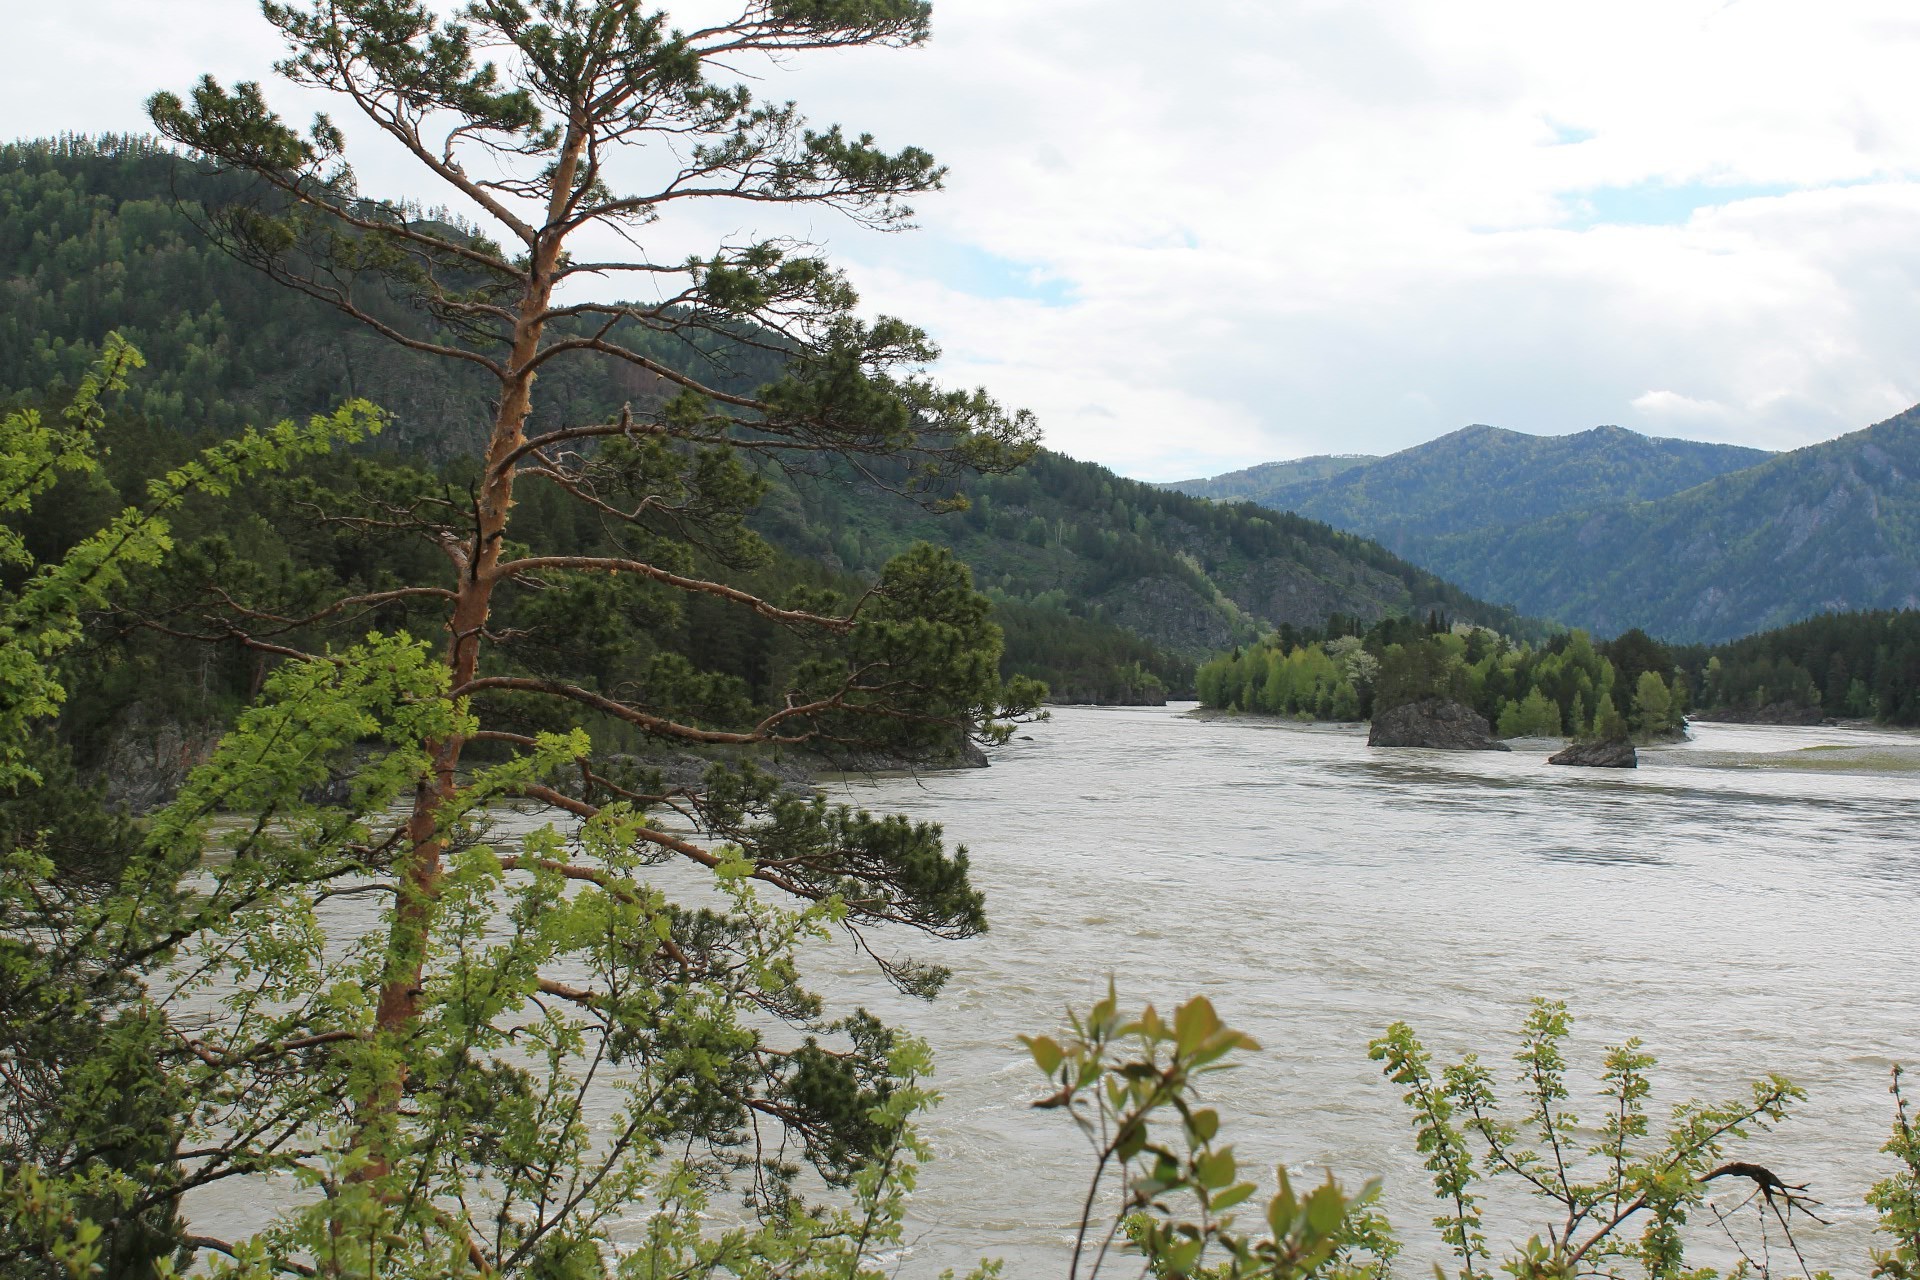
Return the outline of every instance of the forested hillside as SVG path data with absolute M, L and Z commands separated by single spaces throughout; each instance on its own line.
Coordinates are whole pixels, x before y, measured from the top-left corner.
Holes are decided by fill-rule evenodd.
M 1194 496 L 1222 500 L 1245 500 L 1279 510 L 1294 510 L 1292 495 L 1310 489 L 1318 482 L 1379 461 L 1375 455 L 1348 454 L 1344 455 L 1316 455 L 1303 458 L 1259 464 L 1253 467 L 1208 478 L 1169 482 L 1160 486 Z
M 1479 425 L 1325 478 L 1303 479 L 1282 463 L 1181 486 L 1191 491 L 1232 492 L 1374 538 L 1483 598 L 1507 602 L 1522 612 L 1605 635 L 1638 628 L 1680 643 L 1722 641 L 1830 611 L 1908 608 L 1920 603 L 1920 411 L 1910 411 L 1864 431 L 1786 454 L 1687 441 L 1652 439 L 1609 426 L 1565 437 L 1532 437 Z
M 773 470 L 755 525 L 784 556 L 816 563 L 816 573 L 856 581 L 920 538 L 956 548 L 998 605 L 1010 670 L 1049 680 L 1059 698 L 1130 698 L 1190 687 L 1193 660 L 1278 624 L 1318 625 L 1334 612 L 1373 619 L 1397 612 L 1441 612 L 1512 629 L 1518 622 L 1360 537 L 1246 505 L 1215 505 L 1118 477 L 1102 468 L 1045 452 L 1021 473 L 971 483 L 968 511 L 934 516 L 913 501 L 878 499 L 834 471 Z M 9 300 L 0 313 L 0 390 L 21 397 L 75 382 L 115 328 L 149 356 L 120 416 L 136 451 L 172 454 L 155 442 L 167 432 L 227 434 L 245 422 L 316 412 L 352 395 L 368 397 L 395 415 L 380 447 L 431 467 L 455 453 L 451 440 L 486 413 L 487 379 L 386 343 L 332 310 L 279 287 L 212 246 L 197 225 L 234 177 L 210 178 L 144 138 L 11 145 L 0 149 L 0 272 Z M 535 427 L 607 417 L 625 403 L 652 403 L 660 390 L 630 364 L 586 361 L 543 372 Z M 776 369 L 773 357 L 753 348 L 706 349 L 634 333 L 628 341 L 655 342 L 657 358 L 722 387 L 756 387 Z M 141 459 L 119 458 L 115 466 L 129 482 Z
M 1473 530 L 1509 527 L 1566 512 L 1662 497 L 1767 459 L 1762 450 L 1684 440 L 1651 438 L 1617 427 L 1601 427 L 1565 436 L 1537 436 L 1476 424 L 1383 458 L 1365 459 L 1327 475 L 1327 465 L 1348 460 L 1319 458 L 1267 465 L 1201 482 L 1181 482 L 1182 491 L 1218 497 L 1235 497 L 1302 514 L 1375 539 L 1420 563 L 1440 538 Z
M 1793 451 L 1657 501 L 1603 506 L 1509 529 L 1487 529 L 1436 540 L 1425 553 L 1429 564 L 1488 595 L 1603 635 L 1636 626 L 1674 642 L 1720 642 L 1828 612 L 1920 607 L 1920 412 L 1919 408 L 1835 440 Z

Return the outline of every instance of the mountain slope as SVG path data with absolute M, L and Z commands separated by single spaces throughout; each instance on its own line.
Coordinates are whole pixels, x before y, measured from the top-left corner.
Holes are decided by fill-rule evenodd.
M 1282 622 L 1317 627 L 1335 612 L 1371 621 L 1389 612 L 1433 610 L 1509 628 L 1517 621 L 1368 541 L 1310 520 L 1237 504 L 1213 504 L 1125 479 L 1094 465 L 1045 453 L 1019 475 L 972 481 L 968 513 L 935 518 L 912 504 L 823 476 L 777 474 L 758 526 L 778 547 L 840 571 L 869 574 L 917 538 L 952 546 L 974 567 L 979 585 L 1002 601 L 1015 668 L 1083 692 L 1113 686 L 1102 669 L 1145 666 L 1178 685 L 1191 662 Z M 210 246 L 195 226 L 194 205 L 222 183 L 141 138 L 0 146 L 0 397 L 78 379 L 109 329 L 119 329 L 150 358 L 127 407 L 156 424 L 225 434 L 244 422 L 315 412 L 353 394 L 395 410 L 390 440 L 416 459 L 459 458 L 458 435 L 487 418 L 486 387 L 461 369 L 389 345 L 316 302 L 279 288 Z M 601 419 L 658 392 L 617 362 L 589 358 L 543 369 L 535 427 Z M 748 389 L 773 375 L 764 355 L 696 350 L 665 344 L 657 355 L 726 389 Z
M 1770 455 L 1758 449 L 1651 437 L 1608 425 L 1571 435 L 1542 437 L 1476 424 L 1412 448 L 1313 481 L 1282 473 L 1279 485 L 1264 482 L 1265 467 L 1233 474 L 1247 478 L 1237 488 L 1221 476 L 1206 484 L 1219 496 L 1235 496 L 1299 513 L 1377 539 L 1399 553 L 1424 564 L 1435 539 L 1474 530 L 1517 525 L 1576 510 L 1662 497 L 1765 460 Z
M 967 484 L 973 506 L 962 515 L 934 517 L 911 504 L 823 479 L 793 481 L 769 503 L 765 531 L 781 545 L 800 547 L 838 567 L 870 572 L 916 539 L 950 546 L 973 567 L 979 587 L 1008 600 L 1053 603 L 1074 614 L 1110 623 L 1188 658 L 1206 657 L 1282 623 L 1319 628 L 1335 612 L 1370 622 L 1393 613 L 1424 615 L 1433 611 L 1515 632 L 1528 632 L 1533 624 L 1477 599 L 1372 542 L 1307 519 L 1242 503 L 1211 503 L 1118 476 L 1103 467 L 1044 450 L 1017 475 L 981 478 Z
M 1259 464 L 1253 467 L 1208 478 L 1163 483 L 1159 486 L 1202 498 L 1251 501 L 1276 510 L 1293 510 L 1292 495 L 1345 472 L 1380 461 L 1378 456 L 1359 454 L 1319 455 L 1297 459 Z
M 1920 406 L 1865 430 L 1788 453 L 1653 502 L 1610 504 L 1506 529 L 1484 529 L 1433 540 L 1422 547 L 1425 563 L 1483 593 L 1604 635 L 1638 627 L 1671 640 L 1715 643 L 1827 611 L 1920 608 Z

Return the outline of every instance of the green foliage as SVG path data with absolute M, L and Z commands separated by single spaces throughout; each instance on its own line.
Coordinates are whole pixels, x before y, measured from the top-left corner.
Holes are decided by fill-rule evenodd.
M 1911 1280 L 1920 1274 L 1920 1141 L 1909 1115 L 1901 1085 L 1902 1069 L 1897 1065 L 1893 1068 L 1890 1089 L 1895 1105 L 1893 1132 L 1882 1150 L 1899 1162 L 1895 1172 L 1875 1184 L 1865 1198 L 1880 1214 L 1880 1229 L 1893 1239 L 1893 1248 L 1873 1251 L 1873 1276 L 1901 1280 Z
M 1509 700 L 1501 712 L 1497 724 L 1496 734 L 1501 738 L 1524 737 L 1561 736 L 1562 718 L 1559 708 L 1536 686 L 1527 692 L 1525 698 L 1517 702 Z
M 1479 627 L 1447 623 L 1436 613 L 1423 623 L 1409 618 L 1386 619 L 1366 629 L 1364 635 L 1346 634 L 1317 639 L 1310 633 L 1286 627 L 1260 647 L 1243 649 L 1201 665 L 1195 679 L 1204 705 L 1335 720 L 1362 718 L 1396 705 L 1431 697 L 1450 698 L 1472 707 L 1496 726 L 1500 736 L 1579 736 L 1592 732 L 1594 710 L 1609 705 L 1616 678 L 1612 664 L 1581 631 L 1557 636 L 1535 649 Z
M 1594 713 L 1590 737 L 1605 742 L 1616 742 L 1629 740 L 1630 732 L 1626 720 L 1616 709 L 1610 691 L 1602 691 Z
M 1633 727 L 1644 740 L 1669 732 L 1675 718 L 1673 693 L 1659 672 L 1647 671 L 1641 673 L 1636 684 L 1633 702 Z
M 1381 1275 L 1397 1249 L 1371 1206 L 1379 1190 L 1375 1183 L 1350 1196 L 1332 1178 L 1304 1195 L 1296 1193 L 1284 1165 L 1276 1173 L 1277 1186 L 1252 1234 L 1240 1228 L 1233 1209 L 1254 1197 L 1257 1185 L 1241 1178 L 1233 1148 L 1222 1140 L 1219 1112 L 1197 1104 L 1197 1089 L 1205 1075 L 1233 1066 L 1227 1055 L 1259 1047 L 1249 1036 L 1225 1026 L 1204 996 L 1188 1000 L 1167 1020 L 1149 1004 L 1134 1018 L 1122 1014 L 1111 988 L 1084 1016 L 1071 1011 L 1062 1036 L 1021 1037 L 1053 1092 L 1033 1105 L 1065 1112 L 1090 1142 L 1096 1157 L 1067 1275 L 1097 1276 L 1115 1239 L 1123 1234 L 1157 1280 L 1293 1280 L 1297 1277 L 1363 1277 Z M 1119 1192 L 1110 1215 L 1096 1207 L 1108 1182 Z M 1191 1216 L 1169 1207 L 1174 1200 L 1192 1203 Z
M 1675 1105 L 1665 1130 L 1657 1130 L 1648 1109 L 1654 1060 L 1635 1039 L 1606 1051 L 1596 1095 L 1603 1115 L 1585 1127 L 1571 1108 L 1575 1095 L 1564 1050 L 1573 1022 L 1563 1003 L 1536 1000 L 1522 1027 L 1513 1078 L 1520 1097 L 1518 1114 L 1501 1107 L 1495 1073 L 1472 1054 L 1439 1069 L 1409 1026 L 1396 1022 L 1369 1050 L 1389 1079 L 1403 1086 L 1417 1139 L 1444 1211 L 1434 1220 L 1465 1278 L 1491 1276 L 1495 1267 L 1479 1187 L 1492 1178 L 1522 1186 L 1553 1215 L 1543 1240 L 1537 1233 L 1498 1267 L 1516 1277 L 1627 1276 L 1704 1280 L 1719 1273 L 1688 1266 L 1685 1233 L 1710 1184 L 1724 1178 L 1750 1178 L 1791 1238 L 1788 1214 L 1813 1212 L 1804 1188 L 1788 1186 L 1762 1166 L 1724 1159 L 1729 1145 L 1784 1120 L 1803 1092 L 1778 1075 L 1761 1078 L 1743 1095 L 1715 1103 L 1688 1101 Z
M 1766 715 L 1816 715 L 1843 718 L 1872 718 L 1891 725 L 1920 725 L 1920 611 L 1908 610 L 1830 614 L 1709 649 L 1696 646 L 1677 653 L 1698 707 Z

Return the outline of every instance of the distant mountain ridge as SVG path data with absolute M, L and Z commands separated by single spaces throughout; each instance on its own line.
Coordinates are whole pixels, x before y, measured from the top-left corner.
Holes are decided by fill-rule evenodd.
M 1513 527 L 1468 531 L 1433 541 L 1414 559 L 1474 590 L 1607 635 L 1635 627 L 1674 641 L 1710 643 L 1729 640 L 1826 612 L 1920 608 L 1920 410 L 1919 406 L 1859 432 L 1783 454 L 1652 502 L 1613 502 Z
M 1648 437 L 1613 426 L 1557 437 L 1538 437 L 1477 425 L 1325 478 L 1283 481 L 1264 500 L 1369 537 L 1483 598 L 1506 602 L 1521 611 L 1610 636 L 1636 626 L 1674 642 L 1720 642 L 1829 611 L 1920 607 L 1920 407 L 1861 431 L 1789 453 Z
M 1274 464 L 1233 474 L 1246 479 L 1236 486 L 1217 476 L 1204 496 L 1184 482 L 1177 487 L 1196 496 L 1233 497 L 1292 511 L 1373 538 L 1419 563 L 1435 538 L 1477 529 L 1519 524 L 1620 501 L 1641 501 L 1663 497 L 1771 457 L 1766 451 L 1734 446 L 1649 437 L 1611 425 L 1569 435 L 1540 437 L 1477 423 L 1409 449 L 1313 478 L 1311 470 L 1273 470 Z
M 1379 461 L 1378 455 L 1356 454 L 1324 455 L 1259 464 L 1253 467 L 1209 478 L 1164 483 L 1159 486 L 1202 498 L 1253 501 L 1263 506 L 1286 509 L 1282 497 L 1357 467 Z

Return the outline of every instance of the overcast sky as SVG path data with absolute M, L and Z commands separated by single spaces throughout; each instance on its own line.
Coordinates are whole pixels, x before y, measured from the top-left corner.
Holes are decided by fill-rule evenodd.
M 1051 446 L 1145 479 L 1174 479 L 1319 452 L 1390 452 L 1477 421 L 1547 435 L 1610 422 L 1644 432 L 1786 449 L 1863 427 L 1920 400 L 1920 5 L 1903 0 L 1220 0 L 938 0 L 934 41 L 919 51 L 851 51 L 769 72 L 758 92 L 797 100 L 813 119 L 928 148 L 953 168 L 946 190 L 919 201 L 918 231 L 883 237 L 818 214 L 807 227 L 849 271 L 869 306 L 922 323 L 946 348 L 939 375 L 1036 411 Z M 277 40 L 248 0 L 8 0 L 9 76 L 0 83 L 0 118 L 13 136 L 142 129 L 144 96 L 211 71 L 225 79 L 269 78 Z M 378 147 L 359 149 L 363 190 L 435 197 Z M 703 232 L 755 230 L 752 210 L 710 216 Z M 275 89 L 271 96 L 304 121 L 315 101 Z

